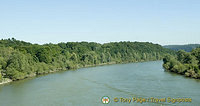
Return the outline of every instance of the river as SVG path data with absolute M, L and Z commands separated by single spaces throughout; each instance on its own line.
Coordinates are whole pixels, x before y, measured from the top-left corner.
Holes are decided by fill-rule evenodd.
M 128 105 L 126 106 L 149 105 L 156 105 L 160 106 L 171 105 L 178 105 L 182 106 L 187 105 L 200 105 L 200 80 L 193 79 L 189 78 L 169 72 L 165 72 L 162 66 L 162 61 L 152 61 L 150 62 L 133 63 L 123 64 L 119 64 L 102 66 L 83 68 L 77 70 L 71 71 L 64 71 L 36 77 L 14 82 L 8 83 L 10 84 L 0 85 L 0 106 L 68 106 L 72 105 L 95 106 L 117 105 L 121 106 Z M 163 98 L 191 98 L 193 102 L 189 103 L 175 103 L 163 102 L 153 103 L 149 101 L 143 103 L 139 103 L 131 101 L 131 103 L 121 101 L 120 97 L 129 99 L 134 97 L 137 98 L 146 98 L 146 100 L 151 97 L 160 99 Z M 108 96 L 110 100 L 109 104 L 103 104 L 101 100 L 102 96 Z M 115 96 L 119 101 L 114 103 Z

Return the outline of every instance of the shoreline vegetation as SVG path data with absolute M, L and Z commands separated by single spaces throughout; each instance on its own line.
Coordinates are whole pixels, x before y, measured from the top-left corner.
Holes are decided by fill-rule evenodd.
M 178 51 L 177 54 L 178 55 L 173 56 L 171 55 L 167 55 L 165 58 L 164 56 L 163 63 L 164 61 L 163 66 L 166 71 L 168 71 L 179 74 L 183 75 L 187 77 L 195 78 L 196 79 L 200 79 L 200 48 L 195 48 L 197 49 L 194 49 L 190 52 L 186 52 L 183 50 Z
M 109 64 L 127 63 L 134 62 L 138 62 L 149 61 L 162 60 L 164 56 L 169 55 L 175 55 L 175 51 L 168 49 L 164 48 L 160 45 L 147 42 L 114 42 L 102 44 L 97 43 L 93 42 L 69 42 L 65 43 L 51 44 L 52 43 L 42 45 L 27 43 L 29 42 L 20 41 L 13 38 L 11 39 L 4 39 L 0 40 L 0 84 L 4 83 L 23 79 L 39 75 L 44 74 L 50 73 L 63 70 L 69 70 L 87 67 L 97 66 Z
M 8 78 L 2 78 L 2 82 L 1 80 L 0 85 L 12 82 L 12 80 Z
M 116 64 L 120 64 L 133 63 L 144 62 L 148 62 L 146 61 L 137 61 L 139 62 L 135 61 L 137 62 L 123 62 L 119 63 L 115 62 L 105 63 L 93 65 L 88 65 L 80 67 L 79 67 L 75 69 L 74 70 L 82 68 L 94 67 L 99 66 L 111 65 Z M 50 70 L 46 73 L 39 74 L 37 75 L 43 75 L 57 72 L 62 71 L 70 71 L 65 69 L 59 68 L 61 69 Z M 1 82 L 0 80 L 0 85 L 6 84 L 14 81 L 8 78 L 2 78 Z M 31 75 L 30 75 L 23 79 L 34 77 L 38 76 L 36 75 L 38 74 L 33 74 Z M 23 80 L 22 78 L 21 80 Z
M 121 64 L 132 63 L 145 62 L 149 62 L 147 61 L 137 61 L 139 62 L 135 61 L 137 62 L 123 62 L 119 63 L 115 62 L 105 63 L 94 65 L 88 65 L 84 66 L 74 69 L 74 70 L 82 68 L 94 67 L 99 66 L 111 65 L 116 64 Z M 24 79 L 38 76 L 39 75 L 43 75 L 57 72 L 62 71 L 70 71 L 65 69 L 59 68 L 61 69 L 57 69 L 53 71 L 51 70 L 46 73 L 39 74 L 37 75 L 38 74 L 33 74 L 28 76 L 25 78 Z M 0 80 L 0 85 L 6 84 L 9 83 L 14 81 L 8 78 L 2 78 L 1 82 Z M 157 61 L 155 60 L 149 60 L 152 61 Z M 22 79 L 21 79 L 19 80 L 24 80 Z

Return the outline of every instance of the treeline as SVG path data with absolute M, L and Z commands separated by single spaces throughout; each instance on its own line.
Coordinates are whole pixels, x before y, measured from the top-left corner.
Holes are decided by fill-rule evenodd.
M 92 66 L 104 64 L 110 64 L 126 62 L 137 62 L 144 61 L 159 60 L 163 58 L 167 54 L 174 54 L 174 52 L 168 49 L 166 49 L 159 45 L 146 42 L 117 42 L 101 44 L 92 42 L 88 43 L 89 42 L 73 42 L 53 44 L 47 44 L 41 45 L 28 43 L 23 41 L 19 41 L 13 38 L 11 39 L 4 39 L 0 40 L 0 79 L 4 78 L 8 78 L 13 80 L 17 80 L 41 74 L 53 72 L 61 70 L 65 70 L 74 69 L 82 67 Z
M 195 48 L 197 49 L 194 49 L 190 52 L 186 52 L 182 50 L 181 50 L 177 52 L 177 56 L 169 56 L 171 55 L 166 56 L 163 60 L 164 62 L 163 67 L 168 71 L 174 72 L 180 74 L 184 75 L 188 77 L 197 78 L 199 79 L 200 77 L 200 48 Z
M 171 49 L 176 51 L 183 50 L 187 52 L 190 52 L 194 49 L 198 47 L 200 47 L 200 44 L 189 44 L 187 45 L 167 45 L 162 47 L 166 48 Z

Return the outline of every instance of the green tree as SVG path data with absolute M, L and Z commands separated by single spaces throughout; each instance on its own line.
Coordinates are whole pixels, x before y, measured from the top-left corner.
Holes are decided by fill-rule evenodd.
M 0 71 L 0 83 L 2 81 L 2 77 L 1 68 Z
M 177 54 L 177 58 L 170 56 L 166 56 L 163 60 L 164 63 L 163 66 L 166 70 L 177 73 L 182 74 L 188 77 L 196 78 L 200 78 L 200 71 L 199 67 L 200 68 L 199 64 L 198 57 L 200 54 L 198 49 L 199 48 L 195 49 L 191 52 L 186 52 L 182 50 L 178 51 Z
M 115 62 L 119 63 L 124 62 L 135 62 L 161 59 L 166 54 L 174 55 L 175 53 L 173 50 L 166 49 L 159 45 L 146 42 L 114 42 L 102 44 L 91 42 L 90 43 L 86 42 L 73 42 L 54 44 L 50 44 L 52 43 L 42 45 L 27 43 L 29 42 L 20 41 L 13 38 L 11 39 L 4 39 L 0 40 L 0 66 L 1 74 L 3 78 L 9 78 L 13 80 L 17 80 L 26 78 L 35 75 L 48 73 L 54 71 L 74 69 L 85 66 L 92 65 L 97 65 L 103 63 Z M 163 66 L 170 69 L 176 70 L 176 72 L 181 72 L 185 70 L 191 69 L 196 73 L 198 73 L 199 67 L 197 67 L 195 60 L 199 60 L 196 50 L 192 55 L 184 55 L 183 64 L 181 64 L 173 59 L 167 60 Z
M 51 51 L 50 48 L 46 47 L 42 47 L 44 48 L 40 48 L 37 52 L 36 55 L 38 58 L 40 62 L 44 62 L 48 64 L 49 63 L 52 61 L 51 58 L 51 53 L 50 55 Z
M 191 53 L 194 57 L 195 56 L 199 63 L 200 65 L 200 48 L 195 48 L 197 49 L 193 49 Z
M 76 53 L 72 53 L 72 55 L 70 59 L 73 61 L 77 62 L 78 58 L 77 60 L 77 56 Z

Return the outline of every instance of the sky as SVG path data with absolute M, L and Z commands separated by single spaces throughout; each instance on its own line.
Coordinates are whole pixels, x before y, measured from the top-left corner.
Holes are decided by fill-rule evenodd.
M 196 43 L 200 44 L 200 0 L 0 0 L 0 39 L 14 38 L 21 40 L 39 44 L 50 43 L 85 41 L 92 42 L 105 43 L 110 42 L 129 41 L 150 42 L 163 45 L 180 44 L 192 44 Z

